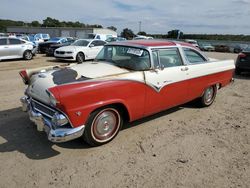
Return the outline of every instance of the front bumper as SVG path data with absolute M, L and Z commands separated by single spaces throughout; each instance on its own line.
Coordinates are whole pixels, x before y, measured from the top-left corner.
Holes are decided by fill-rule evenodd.
M 28 112 L 30 120 L 36 124 L 38 132 L 39 131 L 45 131 L 47 134 L 48 140 L 50 140 L 52 142 L 59 143 L 69 141 L 78 138 L 82 136 L 84 131 L 85 125 L 80 126 L 75 128 L 55 128 L 52 124 L 50 120 L 44 117 L 41 113 L 37 111 L 33 108 L 29 98 L 26 96 L 25 96 L 20 99 L 22 105 L 22 109 L 24 112 Z

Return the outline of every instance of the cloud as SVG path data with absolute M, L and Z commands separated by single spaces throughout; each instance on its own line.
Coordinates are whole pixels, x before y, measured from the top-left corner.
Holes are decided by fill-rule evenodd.
M 120 0 L 104 0 L 90 1 L 86 2 L 81 0 L 74 0 L 72 3 L 67 0 L 45 0 L 41 1 L 27 0 L 1 0 L 0 13 L 0 19 L 10 19 L 26 21 L 39 20 L 40 22 L 48 16 L 61 20 L 70 21 L 79 21 L 88 24 L 99 24 L 105 27 L 113 25 L 118 28 L 118 32 L 125 28 L 131 28 L 136 34 L 139 30 L 139 21 L 141 21 L 142 30 L 148 33 L 160 33 L 164 34 L 173 29 L 179 28 L 185 33 L 227 33 L 236 34 L 241 33 L 250 34 L 249 28 L 246 27 L 250 13 L 250 0 L 213 0 L 200 2 L 200 0 L 179 1 L 165 0 L 154 0 L 140 1 L 128 0 L 124 1 Z M 237 5 L 242 5 L 239 10 L 236 7 Z

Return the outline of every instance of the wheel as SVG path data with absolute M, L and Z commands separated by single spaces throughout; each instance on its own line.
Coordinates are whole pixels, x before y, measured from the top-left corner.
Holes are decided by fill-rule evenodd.
M 76 56 L 76 61 L 79 63 L 81 63 L 85 61 L 85 57 L 83 53 L 79 52 Z
M 217 87 L 215 86 L 211 86 L 207 88 L 206 88 L 202 96 L 199 100 L 199 103 L 201 107 L 207 107 L 211 105 L 214 101 L 217 93 Z
M 25 60 L 31 60 L 33 56 L 32 52 L 27 50 L 27 51 L 24 52 L 23 57 Z
M 114 107 L 110 106 L 111 107 L 106 107 L 95 111 L 91 114 L 85 128 L 83 137 L 85 141 L 89 144 L 93 146 L 97 146 L 105 144 L 112 140 L 117 135 L 123 124 L 123 119 L 119 110 Z
M 241 73 L 241 70 L 238 68 L 235 69 L 235 74 L 238 75 L 242 74 Z

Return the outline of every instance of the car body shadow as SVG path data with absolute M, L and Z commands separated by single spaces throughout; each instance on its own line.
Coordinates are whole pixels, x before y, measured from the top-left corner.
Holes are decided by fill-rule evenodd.
M 56 144 L 58 147 L 72 149 L 88 149 L 91 147 L 85 143 L 82 138 L 76 139 L 68 142 L 62 143 L 53 143 L 47 140 L 47 136 L 45 132 L 38 132 L 35 125 L 30 121 L 27 113 L 22 112 L 20 107 L 12 109 L 3 111 L 0 112 L 0 120 L 1 118 L 0 127 L 0 152 L 10 152 L 17 151 L 21 153 L 25 154 L 25 156 L 31 159 L 40 160 L 53 157 L 60 154 L 60 152 L 52 148 Z M 141 125 L 146 122 L 162 117 L 180 110 L 186 108 L 192 107 L 189 103 L 184 105 L 176 107 L 170 109 L 141 119 L 130 123 L 125 124 L 122 130 L 130 128 L 136 126 Z
M 236 75 L 235 73 L 234 77 L 235 79 L 246 80 L 250 80 L 250 72 L 243 72 L 239 75 Z

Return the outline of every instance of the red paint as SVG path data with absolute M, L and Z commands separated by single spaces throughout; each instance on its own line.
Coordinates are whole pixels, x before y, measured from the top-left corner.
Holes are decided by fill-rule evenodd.
M 28 75 L 26 70 L 21 70 L 19 73 L 20 76 L 22 77 L 24 84 L 28 84 L 30 80 L 29 76 Z
M 133 121 L 141 118 L 181 104 L 185 103 L 201 96 L 206 87 L 220 83 L 222 87 L 230 83 L 233 72 L 232 70 L 222 72 L 179 82 L 167 85 L 159 92 L 144 83 L 135 81 L 123 80 L 98 81 L 77 83 L 57 86 L 49 89 L 60 102 L 59 106 L 57 107 L 67 114 L 74 127 L 76 127 L 85 124 L 91 112 L 103 106 L 118 103 L 123 104 L 127 109 L 129 113 L 130 121 Z M 82 116 L 75 114 L 80 111 Z

